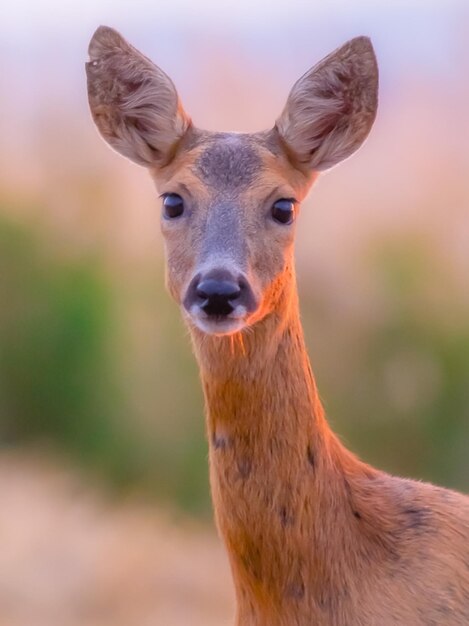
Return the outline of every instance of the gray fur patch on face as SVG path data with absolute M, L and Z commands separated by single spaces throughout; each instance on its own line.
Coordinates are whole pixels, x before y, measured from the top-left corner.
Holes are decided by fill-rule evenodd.
M 222 133 L 214 136 L 213 140 L 200 156 L 195 165 L 195 173 L 208 185 L 220 190 L 235 189 L 244 189 L 251 184 L 262 166 L 262 161 L 258 153 L 246 137 Z

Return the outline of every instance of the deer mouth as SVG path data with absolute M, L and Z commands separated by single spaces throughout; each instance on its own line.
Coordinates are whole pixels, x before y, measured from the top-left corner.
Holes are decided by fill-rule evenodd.
M 191 311 L 186 311 L 186 316 L 191 324 L 195 326 L 201 331 L 206 334 L 218 336 L 222 336 L 231 335 L 241 331 L 246 326 L 245 311 L 237 313 L 236 309 L 229 314 L 221 315 L 209 315 L 199 308 L 193 306 Z

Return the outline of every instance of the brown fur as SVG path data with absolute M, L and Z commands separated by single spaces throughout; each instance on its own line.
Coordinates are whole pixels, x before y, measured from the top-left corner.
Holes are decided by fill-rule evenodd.
M 299 204 L 315 180 L 318 171 L 350 155 L 367 136 L 376 112 L 377 69 L 370 43 L 359 37 L 328 57 L 296 84 L 275 129 L 251 135 L 208 133 L 180 123 L 181 108 L 175 95 L 156 126 L 154 153 L 142 151 L 142 142 L 148 142 L 147 126 L 128 121 L 120 99 L 108 93 L 121 94 L 119 65 L 113 65 L 112 73 L 89 72 L 91 108 L 102 135 L 123 154 L 141 162 L 143 153 L 160 192 L 180 193 L 187 210 L 181 220 L 162 220 L 167 256 L 167 282 L 172 295 L 181 304 L 193 275 L 215 260 L 245 273 L 259 306 L 244 319 L 241 330 L 219 336 L 202 331 L 189 312 L 184 311 L 191 333 L 205 391 L 210 459 L 210 478 L 217 525 L 228 550 L 236 589 L 238 626 L 452 626 L 469 624 L 469 498 L 428 484 L 396 478 L 367 466 L 345 449 L 329 429 L 320 403 L 305 348 L 299 316 L 293 258 L 294 226 L 278 226 L 270 218 L 270 205 L 279 198 L 296 198 Z M 127 51 L 123 69 L 136 65 L 135 52 L 116 32 L 105 29 L 96 32 L 91 47 L 100 68 L 115 49 Z M 156 95 L 166 75 L 147 68 L 153 78 L 141 88 Z M 103 122 L 101 97 L 111 118 L 120 120 L 109 139 L 107 121 Z

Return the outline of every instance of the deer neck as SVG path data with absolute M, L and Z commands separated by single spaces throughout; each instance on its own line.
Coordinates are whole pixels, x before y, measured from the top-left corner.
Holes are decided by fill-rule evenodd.
M 327 425 L 307 356 L 299 316 L 294 277 L 274 312 L 253 326 L 243 339 L 224 337 L 204 337 L 195 332 L 193 338 L 205 393 L 209 446 L 211 486 L 217 524 L 229 552 L 241 612 L 262 602 L 271 607 L 275 606 L 275 600 L 296 602 L 319 581 L 328 580 L 332 586 L 341 587 L 330 567 L 336 548 L 339 561 L 344 558 L 343 546 L 330 541 L 329 530 L 337 531 L 345 509 L 350 517 L 354 511 L 343 502 L 350 497 L 349 476 L 361 472 L 361 464 L 341 446 Z

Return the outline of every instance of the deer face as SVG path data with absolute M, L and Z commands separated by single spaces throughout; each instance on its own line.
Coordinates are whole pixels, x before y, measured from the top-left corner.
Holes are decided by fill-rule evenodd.
M 286 273 L 291 270 L 294 231 L 299 205 L 307 190 L 311 177 L 296 171 L 289 163 L 281 148 L 268 133 L 255 135 L 209 134 L 196 131 L 192 133 L 193 147 L 182 152 L 170 167 L 155 171 L 154 175 L 162 197 L 161 225 L 165 240 L 167 263 L 167 282 L 171 293 L 180 304 L 189 321 L 205 332 L 220 334 L 233 333 L 258 320 L 273 309 Z
M 89 51 L 91 59 L 87 66 L 89 98 L 92 113 L 99 130 L 108 143 L 122 154 L 147 167 L 154 179 L 162 200 L 161 225 L 165 240 L 167 263 L 167 285 L 190 324 L 209 334 L 231 334 L 255 323 L 274 310 L 292 276 L 294 231 L 300 204 L 320 170 L 331 167 L 354 152 L 367 136 L 375 116 L 377 100 L 377 68 L 371 44 L 364 37 L 353 40 L 325 59 L 301 78 L 293 87 L 284 110 L 272 130 L 256 134 L 210 133 L 196 129 L 182 108 L 175 88 L 169 77 L 131 46 L 113 29 L 100 27 L 92 38 Z

